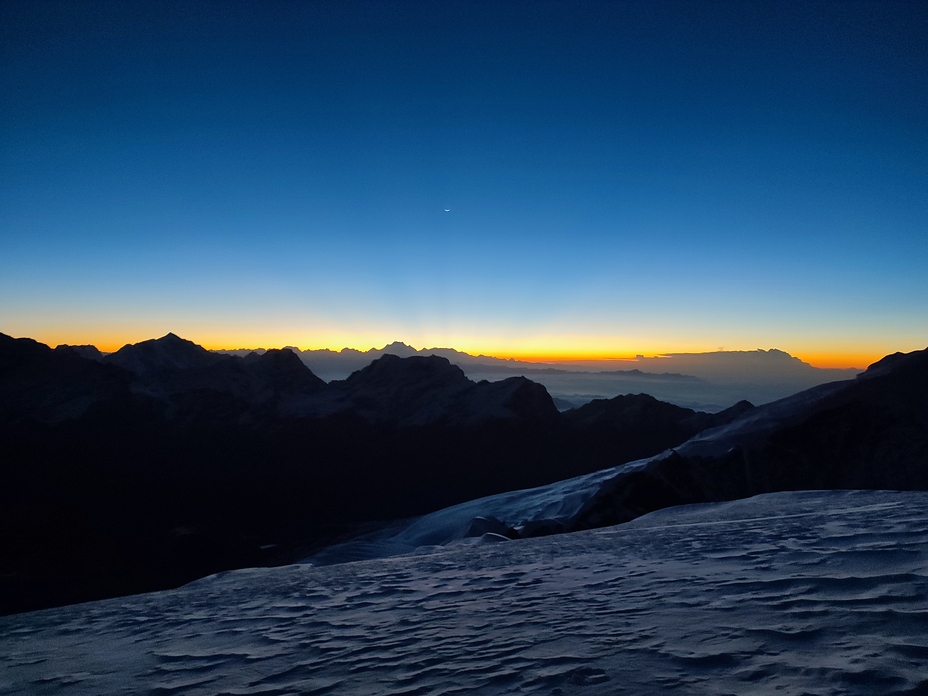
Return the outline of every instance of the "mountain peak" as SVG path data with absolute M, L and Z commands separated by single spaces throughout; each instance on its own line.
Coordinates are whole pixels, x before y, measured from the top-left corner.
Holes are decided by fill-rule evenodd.
M 68 351 L 72 352 L 84 358 L 99 361 L 103 359 L 103 354 L 94 345 L 78 345 L 58 344 L 54 350 L 59 352 Z
M 465 385 L 470 383 L 462 369 L 443 357 L 435 356 L 418 356 L 402 357 L 391 353 L 387 353 L 373 361 L 366 367 L 352 374 L 346 382 L 350 384 L 382 384 L 409 385 L 435 382 L 445 384 Z
M 405 358 L 419 355 L 419 351 L 412 347 L 400 341 L 394 341 L 377 352 L 384 354 L 390 354 Z
M 138 374 L 167 369 L 173 370 L 207 366 L 229 358 L 226 356 L 212 353 L 195 343 L 171 333 L 157 339 L 152 339 L 134 344 L 128 344 L 116 352 L 108 356 L 104 360 L 118 365 Z
M 283 349 L 270 349 L 262 354 L 252 353 L 242 359 L 242 365 L 254 375 L 258 375 L 266 382 L 271 385 L 279 391 L 299 391 L 306 393 L 317 391 L 325 386 L 325 382 L 314 374 L 292 349 Z

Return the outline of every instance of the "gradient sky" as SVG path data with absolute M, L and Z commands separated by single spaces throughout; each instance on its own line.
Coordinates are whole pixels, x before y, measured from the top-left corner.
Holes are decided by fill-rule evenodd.
M 605 356 L 778 347 L 818 365 L 862 366 L 885 353 L 928 346 L 928 2 L 683 2 L 45 2 L 5 0 L 0 6 L 0 331 L 50 343 L 93 343 L 107 350 L 172 331 L 210 347 L 298 345 L 303 348 L 378 347 L 392 341 L 518 357 Z

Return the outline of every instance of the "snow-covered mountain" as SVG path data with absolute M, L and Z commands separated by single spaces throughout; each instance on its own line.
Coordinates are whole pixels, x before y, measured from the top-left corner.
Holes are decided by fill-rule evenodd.
M 206 694 L 558 694 L 735 694 L 762 693 L 867 695 L 924 693 L 928 685 L 928 529 L 928 492 L 842 491 L 777 493 L 735 502 L 674 508 L 646 515 L 628 524 L 573 534 L 439 549 L 394 558 L 319 567 L 301 565 L 227 572 L 177 589 L 0 618 L 0 693 L 52 695 L 121 693 Z

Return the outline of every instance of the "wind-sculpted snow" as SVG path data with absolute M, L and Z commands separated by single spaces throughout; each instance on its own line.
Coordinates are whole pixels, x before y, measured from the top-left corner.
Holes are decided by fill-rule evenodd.
M 774 494 L 737 502 L 663 510 L 618 527 L 543 538 L 442 549 L 430 553 L 322 567 L 301 566 L 228 572 L 170 591 L 0 618 L 0 692 L 7 694 L 451 694 L 746 694 L 917 694 L 928 689 L 928 493 L 832 492 Z

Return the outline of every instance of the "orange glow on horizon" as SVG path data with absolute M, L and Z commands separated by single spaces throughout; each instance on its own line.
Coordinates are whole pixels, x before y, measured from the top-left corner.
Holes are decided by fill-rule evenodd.
M 790 354 L 815 367 L 822 368 L 853 369 L 865 370 L 870 365 L 876 362 L 890 353 L 874 353 L 866 352 L 844 353 L 837 354 L 831 353 L 807 352 L 791 353 Z
M 460 340 L 428 341 L 404 341 L 415 348 L 451 348 L 470 354 L 535 363 L 592 363 L 615 362 L 615 369 L 635 369 L 637 355 L 653 357 L 675 353 L 706 353 L 715 351 L 704 346 L 683 345 L 677 348 L 616 350 L 602 346 L 607 341 L 585 341 L 581 338 L 556 339 L 550 343 L 537 339 L 496 344 L 467 337 Z M 223 349 L 270 348 L 294 345 L 304 350 L 317 350 L 327 348 L 337 352 L 346 346 L 361 351 L 381 348 L 394 341 L 365 337 L 341 335 L 335 332 L 322 337 L 322 341 L 293 339 L 289 341 L 280 334 L 254 335 L 207 331 L 188 334 L 181 329 L 174 329 L 174 333 L 211 350 Z M 29 336 L 52 347 L 64 343 L 73 345 L 90 344 L 105 352 L 114 352 L 125 345 L 163 336 L 169 331 L 155 332 L 135 328 L 118 333 L 96 332 L 92 336 L 90 330 L 51 332 Z M 865 350 L 843 351 L 781 349 L 817 368 L 854 368 L 862 370 L 892 351 Z M 604 369 L 601 364 L 590 368 L 598 370 Z
M 516 355 L 483 353 L 494 357 L 536 363 L 589 363 L 616 362 L 615 369 L 633 369 L 637 361 L 635 355 L 643 355 L 649 358 L 678 354 L 694 354 L 716 352 L 705 350 L 669 350 L 665 351 L 639 351 L 632 355 L 623 356 L 581 353 L 577 354 L 564 353 Z M 856 369 L 864 370 L 868 366 L 882 358 L 885 354 L 856 353 L 852 354 L 796 353 L 784 351 L 817 368 Z M 601 370 L 603 366 L 597 365 L 595 370 Z

